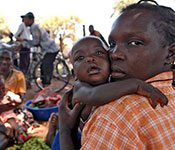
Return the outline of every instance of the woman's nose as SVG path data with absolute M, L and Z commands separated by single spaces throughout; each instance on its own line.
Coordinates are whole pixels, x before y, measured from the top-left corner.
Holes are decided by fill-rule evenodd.
M 110 57 L 112 60 L 115 59 L 113 60 L 117 59 L 124 60 L 124 58 L 125 58 L 123 53 L 118 47 L 114 49 L 109 52 Z

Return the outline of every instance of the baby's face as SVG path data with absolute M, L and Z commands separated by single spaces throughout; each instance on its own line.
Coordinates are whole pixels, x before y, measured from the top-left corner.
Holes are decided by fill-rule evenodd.
M 90 37 L 79 41 L 79 42 L 75 44 L 72 50 L 72 52 L 71 59 L 73 64 L 74 70 L 74 72 L 76 76 L 80 81 L 88 83 L 93 85 L 97 85 L 103 83 L 105 83 L 108 77 L 110 72 L 109 67 L 109 61 L 107 52 L 102 45 L 101 41 L 100 40 L 95 38 Z

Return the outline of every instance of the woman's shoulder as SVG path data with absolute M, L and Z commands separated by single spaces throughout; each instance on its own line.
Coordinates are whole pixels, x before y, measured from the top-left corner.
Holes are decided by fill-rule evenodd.
M 16 69 L 12 69 L 12 76 L 16 76 L 23 77 L 24 75 L 22 71 Z

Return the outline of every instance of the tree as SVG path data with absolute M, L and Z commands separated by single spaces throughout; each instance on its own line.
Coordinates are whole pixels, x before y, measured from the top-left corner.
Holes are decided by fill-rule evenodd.
M 77 42 L 78 37 L 76 37 L 76 27 L 81 23 L 81 19 L 79 17 L 75 16 L 71 16 L 67 18 L 58 16 L 53 16 L 44 20 L 41 24 L 41 26 L 45 29 L 49 31 L 51 37 L 53 37 L 60 46 L 62 51 L 64 51 L 64 52 L 68 50 L 70 46 L 68 45 L 71 45 L 75 43 L 76 40 Z
M 123 8 L 124 8 L 128 5 L 139 2 L 139 0 L 122 0 L 115 2 L 115 3 L 113 7 L 114 12 L 112 13 L 111 17 L 114 16 L 115 13 L 117 12 L 119 14 Z M 148 3 L 157 4 L 158 6 L 157 2 L 153 1 L 147 1 Z
M 0 15 L 0 35 L 2 35 L 6 42 L 7 41 L 9 40 L 8 36 L 10 32 L 10 30 L 7 24 L 6 23 L 5 18 L 4 20 L 4 16 Z
M 117 15 L 121 12 L 122 8 L 123 8 L 130 4 L 138 2 L 138 0 L 122 0 L 115 2 L 115 3 L 113 7 L 113 11 L 114 11 L 111 16 L 111 17 L 115 15 L 117 12 Z

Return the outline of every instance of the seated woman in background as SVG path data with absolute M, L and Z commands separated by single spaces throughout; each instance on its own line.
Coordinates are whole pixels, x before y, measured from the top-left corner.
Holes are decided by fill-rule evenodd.
M 12 56 L 10 52 L 11 51 L 5 50 L 1 50 L 0 53 L 0 75 L 2 75 L 4 77 L 5 81 L 5 85 L 6 91 L 9 91 L 14 93 L 15 94 L 19 95 L 21 99 L 21 103 L 24 97 L 25 92 L 26 94 L 26 83 L 25 78 L 22 72 L 12 68 Z
M 30 138 L 29 137 L 26 133 L 28 128 L 33 125 L 34 121 L 32 114 L 28 111 L 16 106 L 19 106 L 23 101 L 24 96 L 26 92 L 26 82 L 24 76 L 22 72 L 12 68 L 12 57 L 10 52 L 6 50 L 1 50 L 0 53 L 0 78 L 1 82 L 0 95 L 0 109 L 1 107 L 0 111 L 0 120 L 5 127 L 10 128 L 12 128 L 15 134 L 14 137 L 15 137 L 15 141 L 18 145 L 22 143 L 26 140 Z

